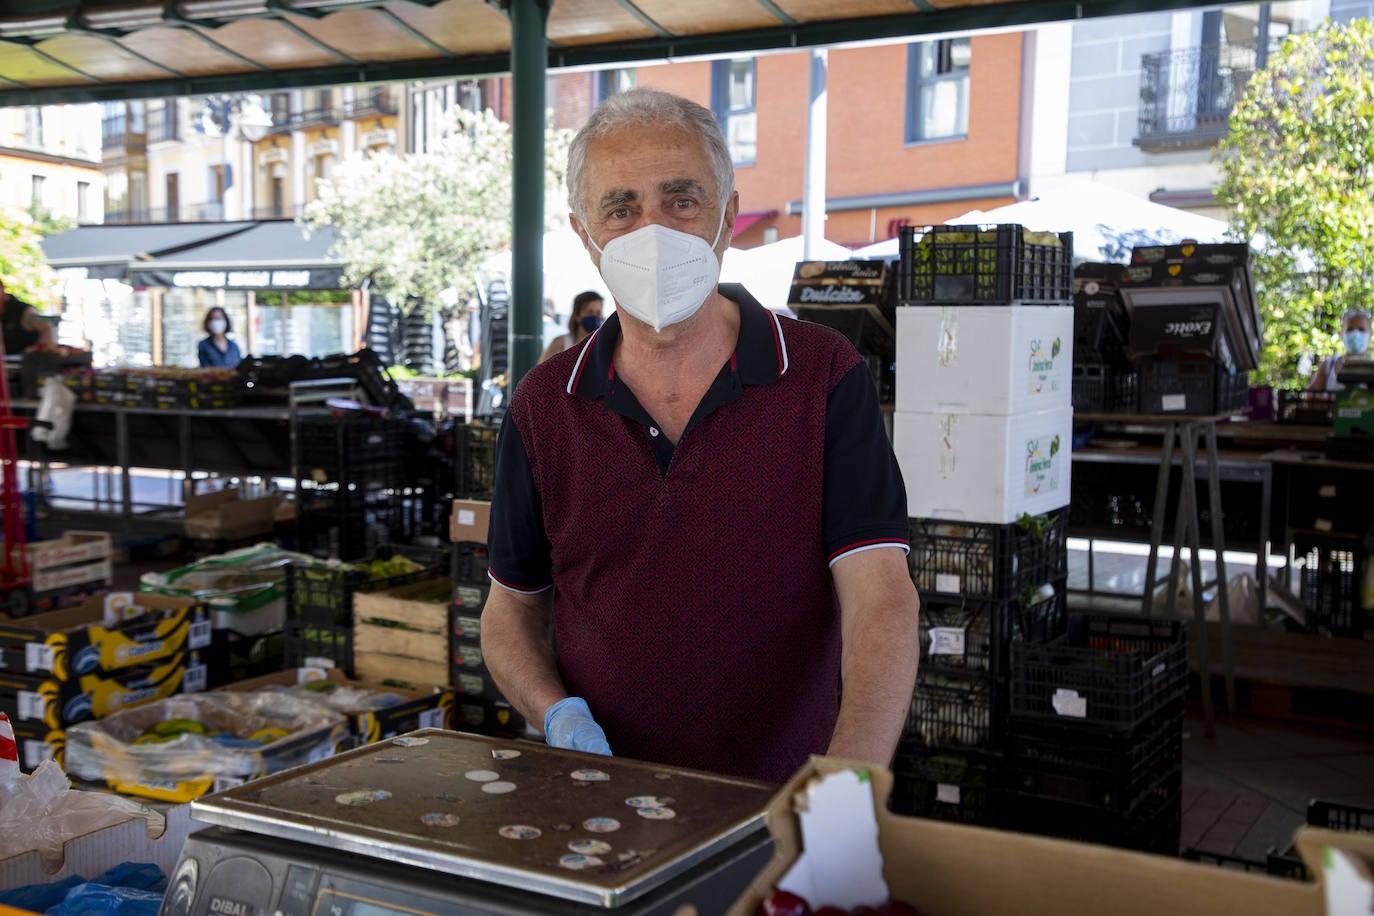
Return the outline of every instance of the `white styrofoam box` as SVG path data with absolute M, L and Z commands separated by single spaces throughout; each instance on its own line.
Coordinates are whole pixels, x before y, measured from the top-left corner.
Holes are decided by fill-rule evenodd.
M 1015 523 L 1023 514 L 1036 515 L 1063 507 L 1070 502 L 1072 407 L 1007 416 L 951 412 L 894 412 L 894 448 L 906 484 L 909 516 L 995 524 Z
M 1070 406 L 1074 327 L 1074 309 L 1066 306 L 911 306 L 897 309 L 895 410 L 902 412 L 953 410 L 988 415 L 1002 415 Z

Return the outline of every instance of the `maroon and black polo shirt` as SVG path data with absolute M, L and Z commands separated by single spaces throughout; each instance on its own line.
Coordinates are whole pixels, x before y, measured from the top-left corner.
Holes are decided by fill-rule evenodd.
M 838 714 L 840 623 L 829 564 L 855 551 L 908 544 L 905 490 L 884 428 L 871 372 L 851 345 L 828 327 L 774 316 L 738 285 L 728 284 L 719 291 L 739 304 L 741 320 L 736 346 L 674 448 L 616 373 L 613 358 L 621 327 L 616 314 L 581 344 L 536 367 L 517 386 L 500 434 L 489 539 L 492 580 L 511 590 L 534 593 L 553 587 L 554 636 L 560 673 L 570 694 L 584 697 L 617 755 L 779 782 L 788 779 L 810 754 L 825 752 Z

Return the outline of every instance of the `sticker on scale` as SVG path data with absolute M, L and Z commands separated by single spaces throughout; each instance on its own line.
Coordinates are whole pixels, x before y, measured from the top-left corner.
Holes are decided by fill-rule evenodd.
M 582 824 L 583 829 L 593 833 L 606 833 L 613 832 L 619 829 L 621 825 L 619 821 L 613 818 L 607 817 L 595 817 L 585 820 Z
M 658 807 L 644 807 L 636 809 L 636 813 L 641 817 L 651 820 L 669 820 L 675 818 L 676 814 L 674 810 L 670 808 Z
M 1062 717 L 1081 718 L 1087 718 L 1087 700 L 1079 695 L 1077 691 L 1065 688 L 1058 688 L 1051 699 L 1052 707 L 1057 714 Z
M 672 799 L 664 797 L 648 796 L 634 796 L 626 799 L 625 804 L 633 808 L 663 808 L 667 807 L 672 803 Z
M 490 770 L 479 769 L 468 771 L 464 774 L 465 778 L 471 781 L 482 783 L 487 783 L 499 780 L 501 774 Z
M 493 749 L 491 752 L 492 757 L 497 760 L 507 760 L 517 758 L 521 756 L 521 752 L 513 749 Z
M 588 856 L 599 856 L 609 854 L 612 850 L 611 845 L 601 840 L 589 839 L 580 839 L 569 842 L 568 847 L 572 852 Z
M 421 816 L 420 820 L 425 826 L 434 827 L 448 827 L 457 826 L 460 822 L 460 818 L 457 814 L 441 812 L 430 812 Z
M 52 671 L 55 659 L 55 647 L 47 644 L 31 642 L 25 645 L 25 654 L 26 670 L 30 672 L 39 671 Z
M 570 776 L 573 780 L 589 782 L 609 781 L 610 776 L 603 771 L 595 769 L 580 769 L 572 772 Z
M 572 870 L 580 870 L 597 867 L 604 865 L 604 861 L 598 857 L 579 854 L 569 854 L 562 856 L 559 860 L 559 865 L 564 868 Z
M 484 793 L 493 794 L 506 794 L 515 790 L 517 786 L 514 782 L 504 781 L 493 781 L 484 783 L 481 788 Z
M 389 800 L 392 796 L 388 790 L 374 789 L 376 790 L 359 790 L 342 793 L 335 797 L 335 801 L 342 805 L 359 807 L 369 805 L 375 802 Z
M 933 627 L 929 629 L 930 639 L 929 655 L 964 656 L 966 643 L 965 629 L 957 627 Z
M 535 827 L 528 825 L 505 825 L 498 829 L 499 835 L 507 839 L 518 840 L 530 840 L 539 838 L 542 834 L 541 830 Z
M 402 736 L 393 740 L 393 744 L 400 747 L 416 747 L 425 745 L 429 743 L 429 738 L 411 737 Z

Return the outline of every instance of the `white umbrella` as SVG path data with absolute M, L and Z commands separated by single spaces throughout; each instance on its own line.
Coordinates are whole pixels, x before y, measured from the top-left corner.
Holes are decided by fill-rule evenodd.
M 740 283 L 763 305 L 773 310 L 786 310 L 789 291 L 797 263 L 803 259 L 804 244 L 801 235 L 751 249 L 728 249 L 723 260 L 721 281 Z M 811 254 L 810 260 L 835 261 L 850 260 L 852 256 L 850 249 L 828 240 L 823 240 Z
M 1225 241 L 1228 227 L 1224 222 L 1172 207 L 1159 204 L 1095 182 L 1079 179 L 1069 179 L 1049 187 L 1037 197 L 989 210 L 974 210 L 946 221 L 947 225 L 987 223 L 1016 223 L 1035 231 L 1074 232 L 1074 252 L 1077 260 L 1129 262 L 1132 248 L 1138 245 L 1176 244 L 1187 239 L 1205 243 Z
M 544 234 L 543 245 L 544 298 L 552 301 L 554 308 L 565 323 L 570 313 L 573 298 L 583 290 L 596 290 L 604 300 L 603 312 L 608 315 L 613 309 L 614 303 L 598 271 L 592 262 L 576 233 L 568 225 Z M 489 257 L 483 264 L 483 273 L 510 278 L 511 252 L 506 250 Z

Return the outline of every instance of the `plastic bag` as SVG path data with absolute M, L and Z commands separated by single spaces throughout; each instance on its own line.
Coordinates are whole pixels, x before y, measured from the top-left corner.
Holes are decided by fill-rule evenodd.
M 63 864 L 63 844 L 74 838 L 139 817 L 147 820 L 149 836 L 159 836 L 166 825 L 164 816 L 130 799 L 103 793 L 73 791 L 65 773 L 53 761 L 45 761 L 32 774 L 11 784 L 0 804 L 0 860 L 30 851 L 39 852 L 48 871 L 55 871 Z
M 1230 623 L 1234 626 L 1260 626 L 1260 613 L 1257 584 L 1252 573 L 1240 573 L 1228 579 L 1228 607 Z M 1215 593 L 1206 606 L 1205 614 L 1207 622 L 1220 622 L 1220 605 Z
M 122 888 L 131 888 L 155 894 L 160 899 L 164 895 L 167 882 L 166 876 L 156 864 L 127 862 L 116 866 L 90 882 L 80 875 L 72 875 L 61 880 L 49 883 L 27 885 L 0 892 L 0 904 L 33 913 L 54 912 L 74 888 L 87 883 Z
M 61 903 L 46 910 L 46 916 L 157 916 L 165 893 L 134 888 L 110 886 L 91 881 L 72 888 Z
M 1191 583 L 1191 569 L 1188 560 L 1180 560 L 1178 582 L 1174 600 L 1174 614 L 1190 618 L 1193 614 Z M 1171 561 L 1160 557 L 1156 575 L 1162 575 L 1152 601 L 1153 612 L 1157 615 L 1162 615 L 1167 611 L 1169 598 L 1168 577 Z
M 76 395 L 59 377 L 54 376 L 44 379 L 31 437 L 36 441 L 45 442 L 50 450 L 60 450 L 66 448 L 76 402 Z

